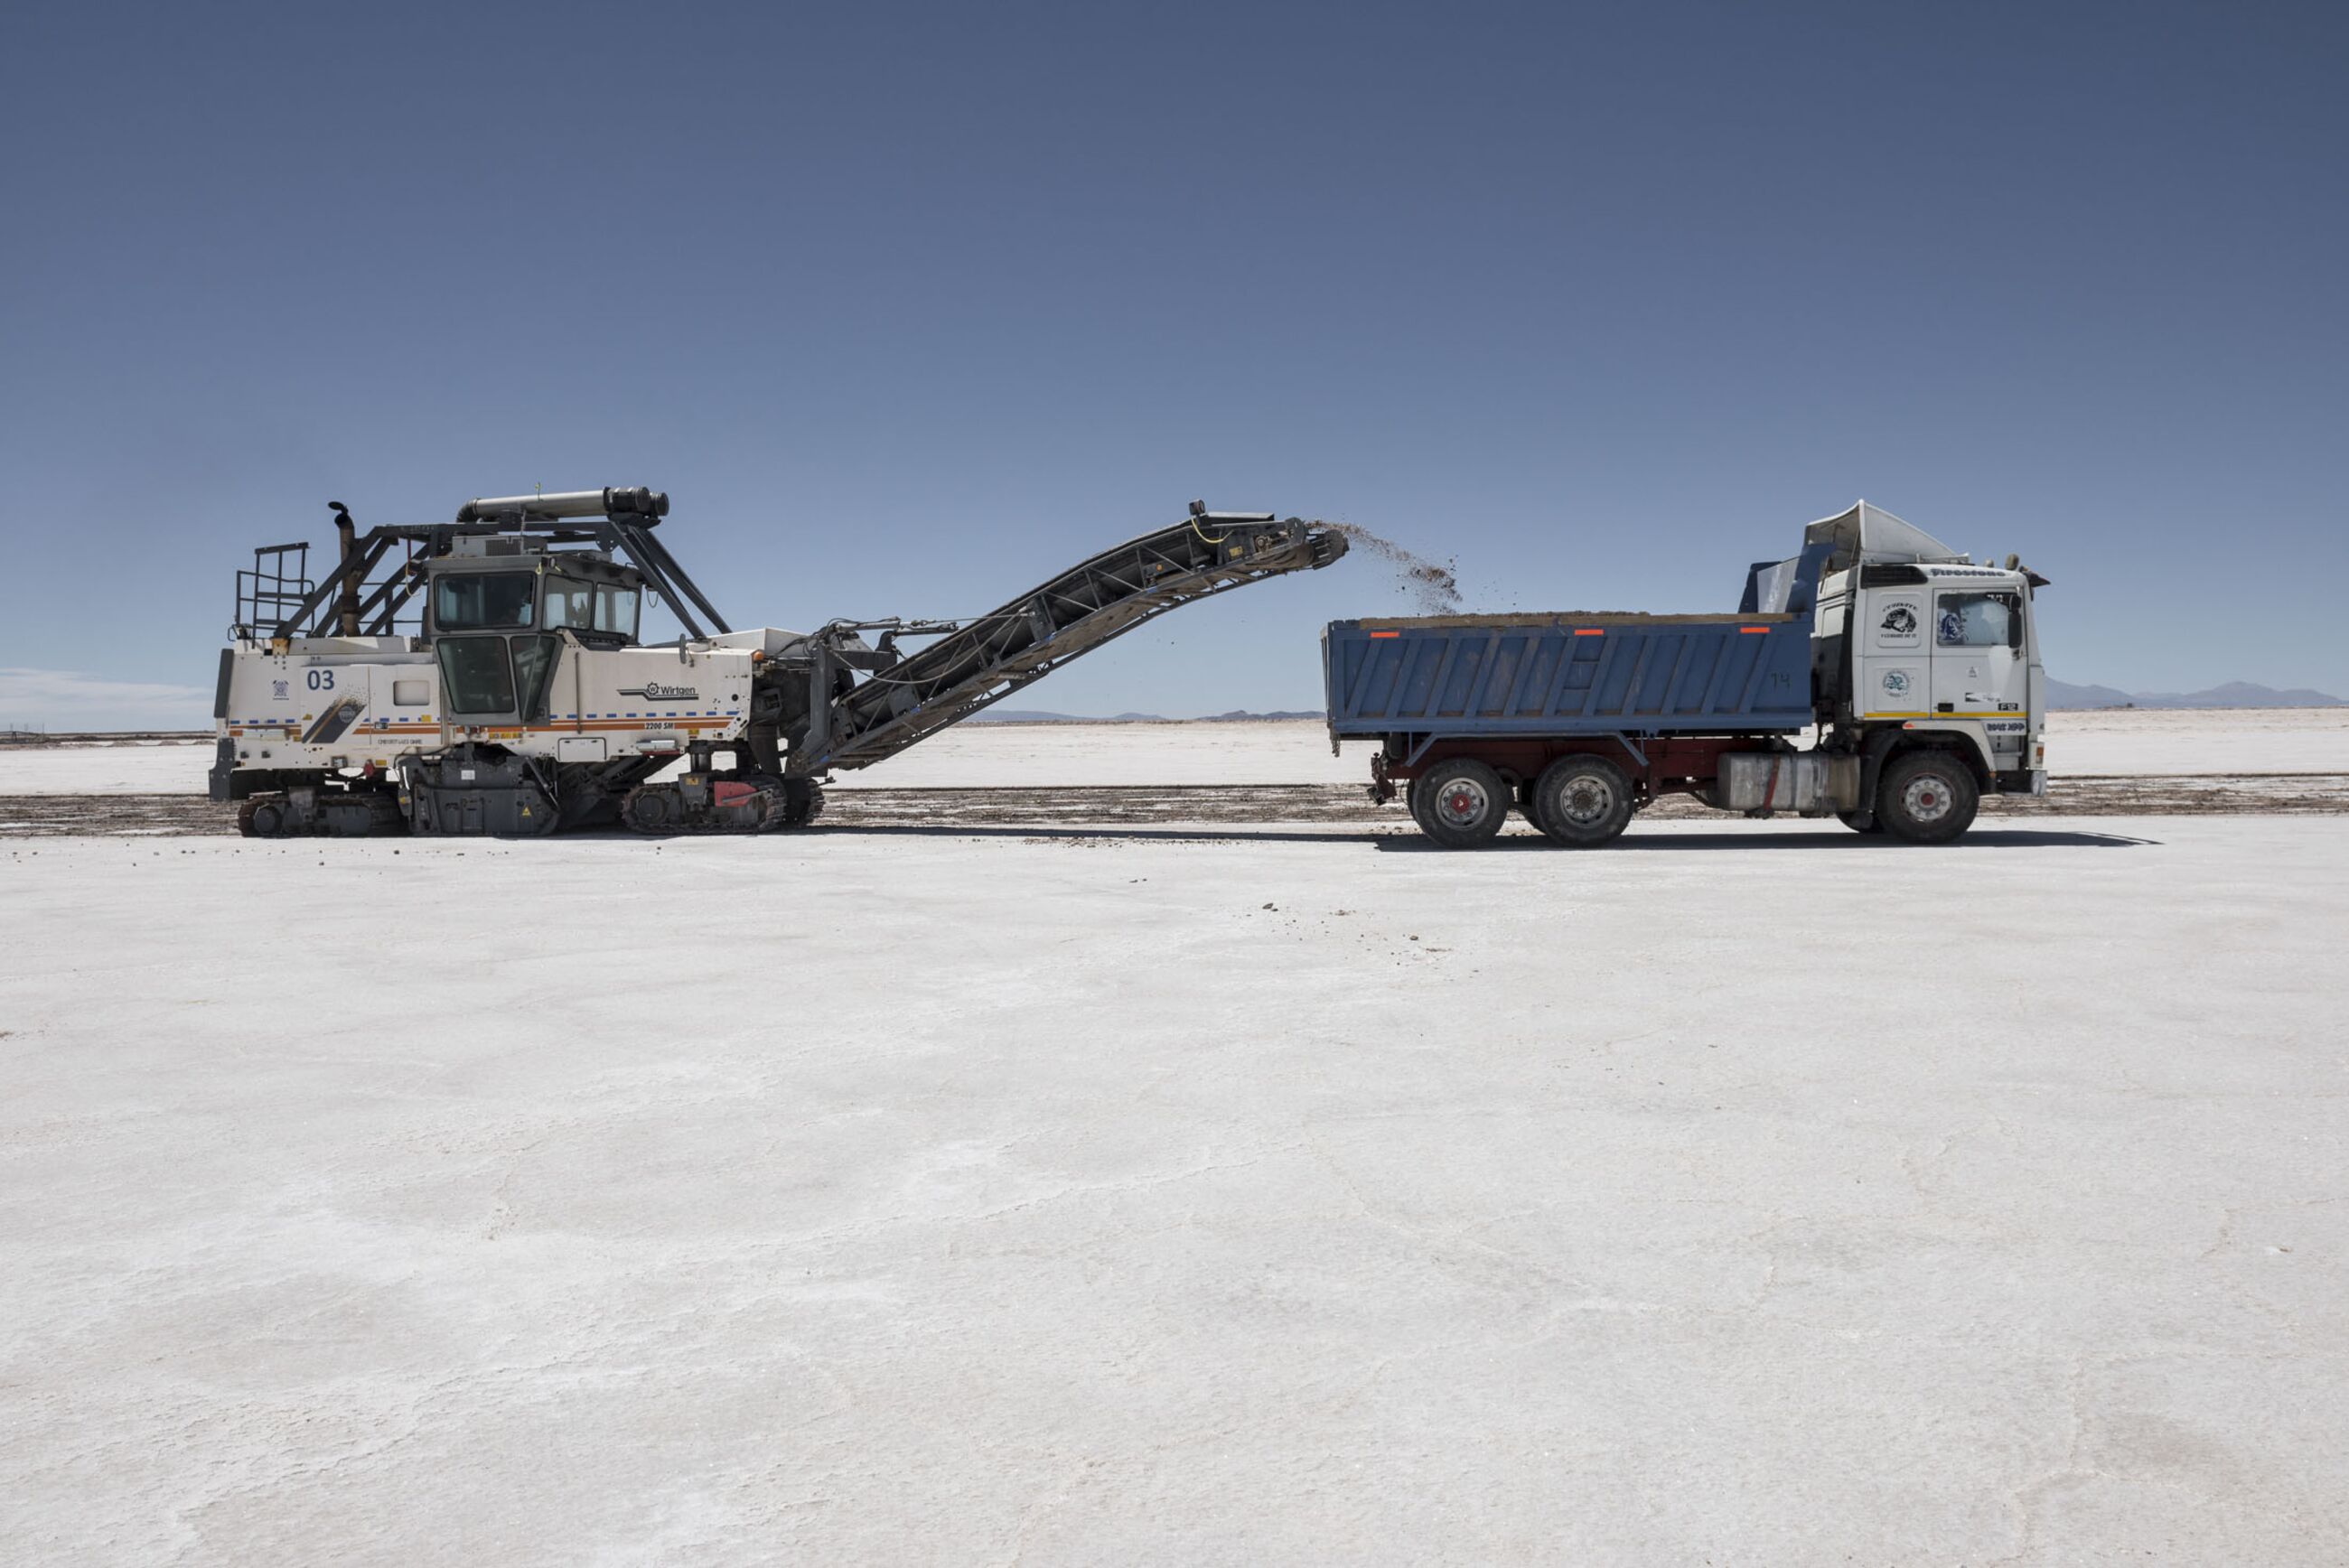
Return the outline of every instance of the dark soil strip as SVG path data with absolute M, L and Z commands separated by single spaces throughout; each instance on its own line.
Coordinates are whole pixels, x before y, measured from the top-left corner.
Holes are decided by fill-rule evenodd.
M 1152 786 L 833 790 L 821 826 L 1025 826 L 1275 822 L 1408 826 L 1402 804 L 1373 805 L 1361 787 L 1344 785 L 1268 785 L 1264 786 Z M 2261 775 L 2074 777 L 2054 780 L 2047 797 L 1999 796 L 1982 801 L 1983 816 L 2235 814 L 2349 814 L 2349 774 L 2271 774 Z M 0 839 L 75 836 L 226 836 L 234 834 L 233 809 L 185 794 L 0 795 Z M 1644 820 L 1688 820 L 1723 817 L 1691 799 L 1671 797 L 1644 810 Z

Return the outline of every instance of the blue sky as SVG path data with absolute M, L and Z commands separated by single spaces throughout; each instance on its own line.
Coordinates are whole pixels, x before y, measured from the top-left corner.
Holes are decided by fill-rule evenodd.
M 2051 671 L 2068 680 L 2181 690 L 2236 678 L 2349 692 L 2349 645 L 2334 633 L 2349 480 L 2349 309 L 2344 304 L 2349 11 L 2334 5 L 867 5 L 818 7 L 12 7 L 0 28 L 0 459 L 12 591 L 0 640 L 0 724 L 202 724 L 233 571 L 255 542 L 327 535 L 327 499 L 369 521 L 440 519 L 472 494 L 648 482 L 676 500 L 667 538 L 738 624 L 981 611 L 1101 545 L 1178 515 L 1185 500 L 1343 519 L 1456 562 L 1476 608 L 1726 608 L 1750 561 L 1790 552 L 1798 524 L 1866 496 L 1970 551 L 2019 552 L 2054 580 L 2042 608 Z M 1403 603 L 1375 562 L 1362 559 L 1179 613 L 1035 686 L 1019 704 L 1081 713 L 1318 706 L 1319 624 Z

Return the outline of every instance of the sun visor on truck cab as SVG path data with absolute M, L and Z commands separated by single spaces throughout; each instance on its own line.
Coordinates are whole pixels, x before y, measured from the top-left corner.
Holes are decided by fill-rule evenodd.
M 1831 542 L 1836 548 L 1825 569 L 1829 572 L 1844 571 L 1859 562 L 1951 562 L 1964 560 L 1963 554 L 1888 511 L 1861 500 L 1846 512 L 1808 524 L 1806 530 L 1806 543 Z

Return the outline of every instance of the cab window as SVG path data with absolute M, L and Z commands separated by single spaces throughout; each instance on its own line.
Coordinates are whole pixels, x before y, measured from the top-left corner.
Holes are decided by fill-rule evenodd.
M 547 630 L 566 629 L 614 634 L 633 641 L 637 632 L 639 592 L 636 589 L 550 574 L 545 580 L 541 625 Z
M 2012 593 L 1942 593 L 1938 598 L 1935 641 L 1938 646 L 1953 648 L 2003 646 L 2019 650 L 2023 645 L 2023 622 L 2019 595 Z
M 511 638 L 512 662 L 522 716 L 527 722 L 543 718 L 547 708 L 546 693 L 561 645 L 561 640 L 548 635 Z
M 595 588 L 595 630 L 620 634 L 633 641 L 637 632 L 640 593 L 637 589 L 599 585 Z
M 593 627 L 595 603 L 597 589 L 595 585 L 574 579 L 550 574 L 544 581 L 541 625 L 547 630 L 568 628 L 585 630 Z
M 439 631 L 486 630 L 527 627 L 532 624 L 535 578 L 531 573 L 441 574 L 435 583 L 433 603 L 435 628 Z
M 492 636 L 447 638 L 436 642 L 435 652 L 440 665 L 448 711 L 454 715 L 508 715 L 514 711 L 514 686 L 504 638 Z

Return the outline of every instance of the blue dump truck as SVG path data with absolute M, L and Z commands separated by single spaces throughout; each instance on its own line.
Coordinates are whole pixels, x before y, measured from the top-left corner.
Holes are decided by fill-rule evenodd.
M 1465 849 L 1492 842 L 1514 809 L 1558 844 L 1593 848 L 1621 834 L 1635 811 L 1666 794 L 1687 794 L 1726 812 L 1837 818 L 1853 830 L 1913 842 L 1946 841 L 1966 830 L 1986 792 L 2044 793 L 2044 681 L 2033 621 L 2033 592 L 2047 582 L 2010 555 L 2003 565 L 1979 562 L 1864 501 L 1807 527 L 1800 554 L 1752 566 L 1735 614 L 1567 613 L 1347 620 L 1329 624 L 1322 642 L 1332 749 L 1350 740 L 1373 742 L 1371 794 L 1384 802 L 1403 788 L 1414 821 L 1437 844 Z

